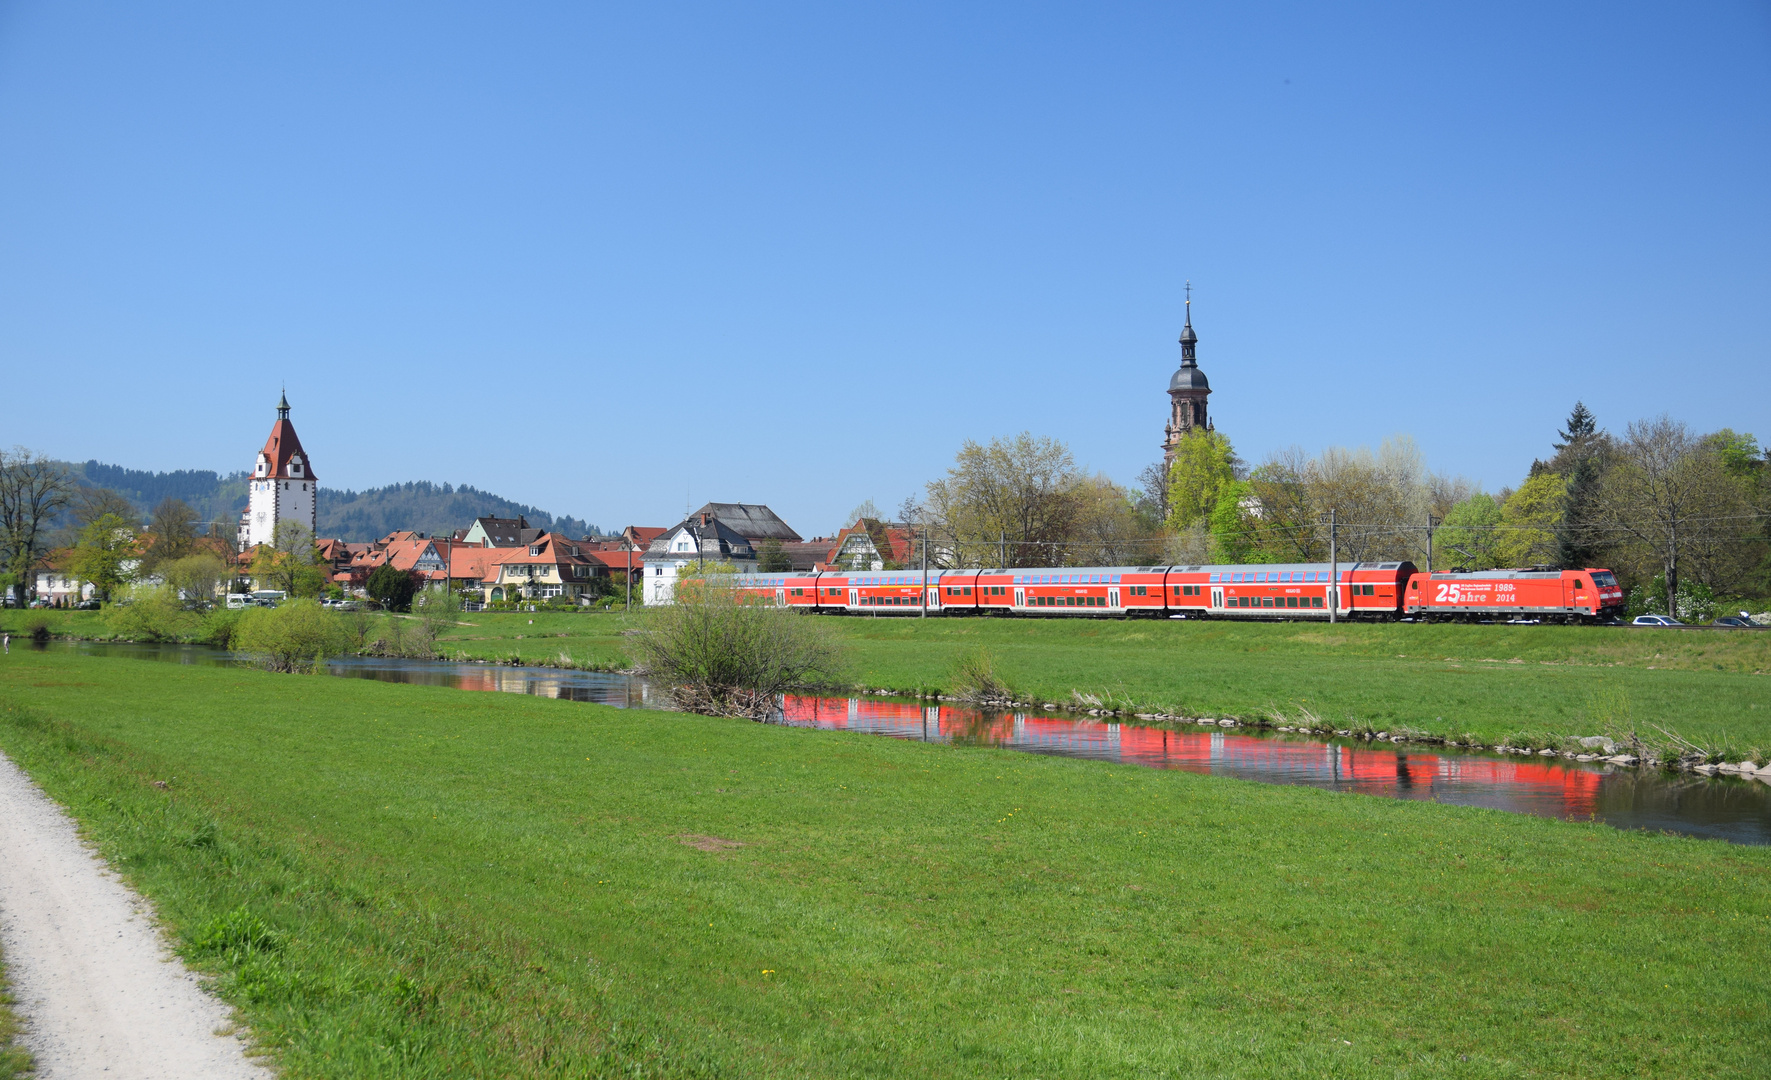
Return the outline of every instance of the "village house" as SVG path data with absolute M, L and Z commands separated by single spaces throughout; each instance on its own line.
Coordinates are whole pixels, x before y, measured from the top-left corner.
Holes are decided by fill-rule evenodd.
M 477 517 L 469 528 L 456 532 L 454 539 L 464 544 L 486 548 L 527 546 L 543 534 L 544 530 L 530 527 L 522 515 L 514 519 L 503 519 L 492 517 Z
M 914 524 L 885 522 L 864 517 L 840 531 L 830 546 L 826 561 L 831 568 L 852 571 L 876 571 L 886 569 L 888 561 L 893 569 L 912 566 L 921 557 L 918 545 L 919 532 Z
M 594 580 L 603 569 L 600 563 L 588 558 L 582 544 L 552 533 L 540 533 L 531 543 L 515 547 L 485 549 L 484 572 L 479 584 L 485 601 L 528 599 L 581 601 L 587 594 L 594 595 L 598 590 Z
M 72 549 L 64 548 L 48 553 L 41 561 L 35 574 L 34 593 L 37 600 L 55 607 L 64 607 L 92 599 L 96 593 L 93 586 L 74 577 L 67 567 L 72 555 Z
M 712 563 L 731 566 L 736 572 L 754 572 L 757 566 L 756 553 L 751 541 L 705 508 L 659 536 L 649 545 L 643 560 L 645 578 L 644 601 L 647 605 L 672 603 L 677 575 L 686 568 Z M 708 504 L 712 506 L 738 504 Z

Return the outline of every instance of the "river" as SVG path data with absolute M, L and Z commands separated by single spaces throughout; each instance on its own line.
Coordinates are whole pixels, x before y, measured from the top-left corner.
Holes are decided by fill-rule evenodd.
M 859 732 L 920 741 L 958 743 L 1375 795 L 1482 807 L 1570 820 L 1596 820 L 1618 828 L 1657 830 L 1751 845 L 1771 845 L 1771 784 L 1755 779 L 1675 773 L 1538 757 L 1519 757 L 1200 726 L 1154 727 L 1034 712 L 999 713 L 895 698 L 788 695 L 776 721 L 793 726 Z M 629 708 L 669 709 L 669 695 L 645 680 L 631 675 L 460 662 L 345 657 L 327 662 L 335 676 L 483 691 L 522 693 Z M 85 654 L 194 664 L 228 665 L 241 662 L 228 653 L 204 646 L 77 642 L 51 645 Z

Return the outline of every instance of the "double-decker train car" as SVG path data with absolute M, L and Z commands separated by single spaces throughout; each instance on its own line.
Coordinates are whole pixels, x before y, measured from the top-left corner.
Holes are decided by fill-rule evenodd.
M 1422 620 L 1532 617 L 1563 621 L 1594 621 L 1616 617 L 1624 608 L 1624 595 L 1612 571 L 1596 568 L 1569 570 L 1545 567 L 1468 572 L 1446 571 L 1413 574 L 1408 583 L 1405 613 Z
M 1165 576 L 1167 610 L 1173 613 L 1258 619 L 1327 619 L 1338 600 L 1337 618 L 1397 618 L 1401 612 L 1404 585 L 1416 568 L 1409 561 L 1372 563 L 1356 562 L 1340 568 L 1338 598 L 1334 594 L 1334 569 L 1328 564 L 1271 564 L 1255 566 L 1193 566 L 1169 568 Z

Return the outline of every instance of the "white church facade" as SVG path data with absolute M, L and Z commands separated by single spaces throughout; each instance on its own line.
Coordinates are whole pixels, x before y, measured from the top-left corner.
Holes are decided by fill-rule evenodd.
M 290 408 L 285 393 L 277 406 L 278 417 L 264 446 L 259 453 L 250 478 L 249 505 L 242 518 L 239 530 L 239 549 L 244 552 L 273 542 L 278 524 L 285 521 L 299 521 L 313 537 L 317 532 L 317 477 L 289 419 Z

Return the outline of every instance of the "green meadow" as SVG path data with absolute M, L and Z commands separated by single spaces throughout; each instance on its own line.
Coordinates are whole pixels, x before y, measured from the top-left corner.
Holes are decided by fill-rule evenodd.
M 1761 1074 L 1771 1023 L 1771 850 L 1436 805 L 997 751 L 595 706 L 524 696 L 80 656 L 16 648 L 0 665 L 0 747 L 73 812 L 116 869 L 150 897 L 191 963 L 211 973 L 286 1077 L 764 1077 L 1601 1076 Z M 940 672 L 944 653 L 1024 627 L 851 627 L 863 661 L 910 679 Z M 1057 654 L 1088 655 L 1087 627 L 1050 630 Z M 1169 634 L 1170 653 L 1194 629 L 1128 624 L 1098 632 Z M 1376 634 L 1334 656 L 1378 658 Z

